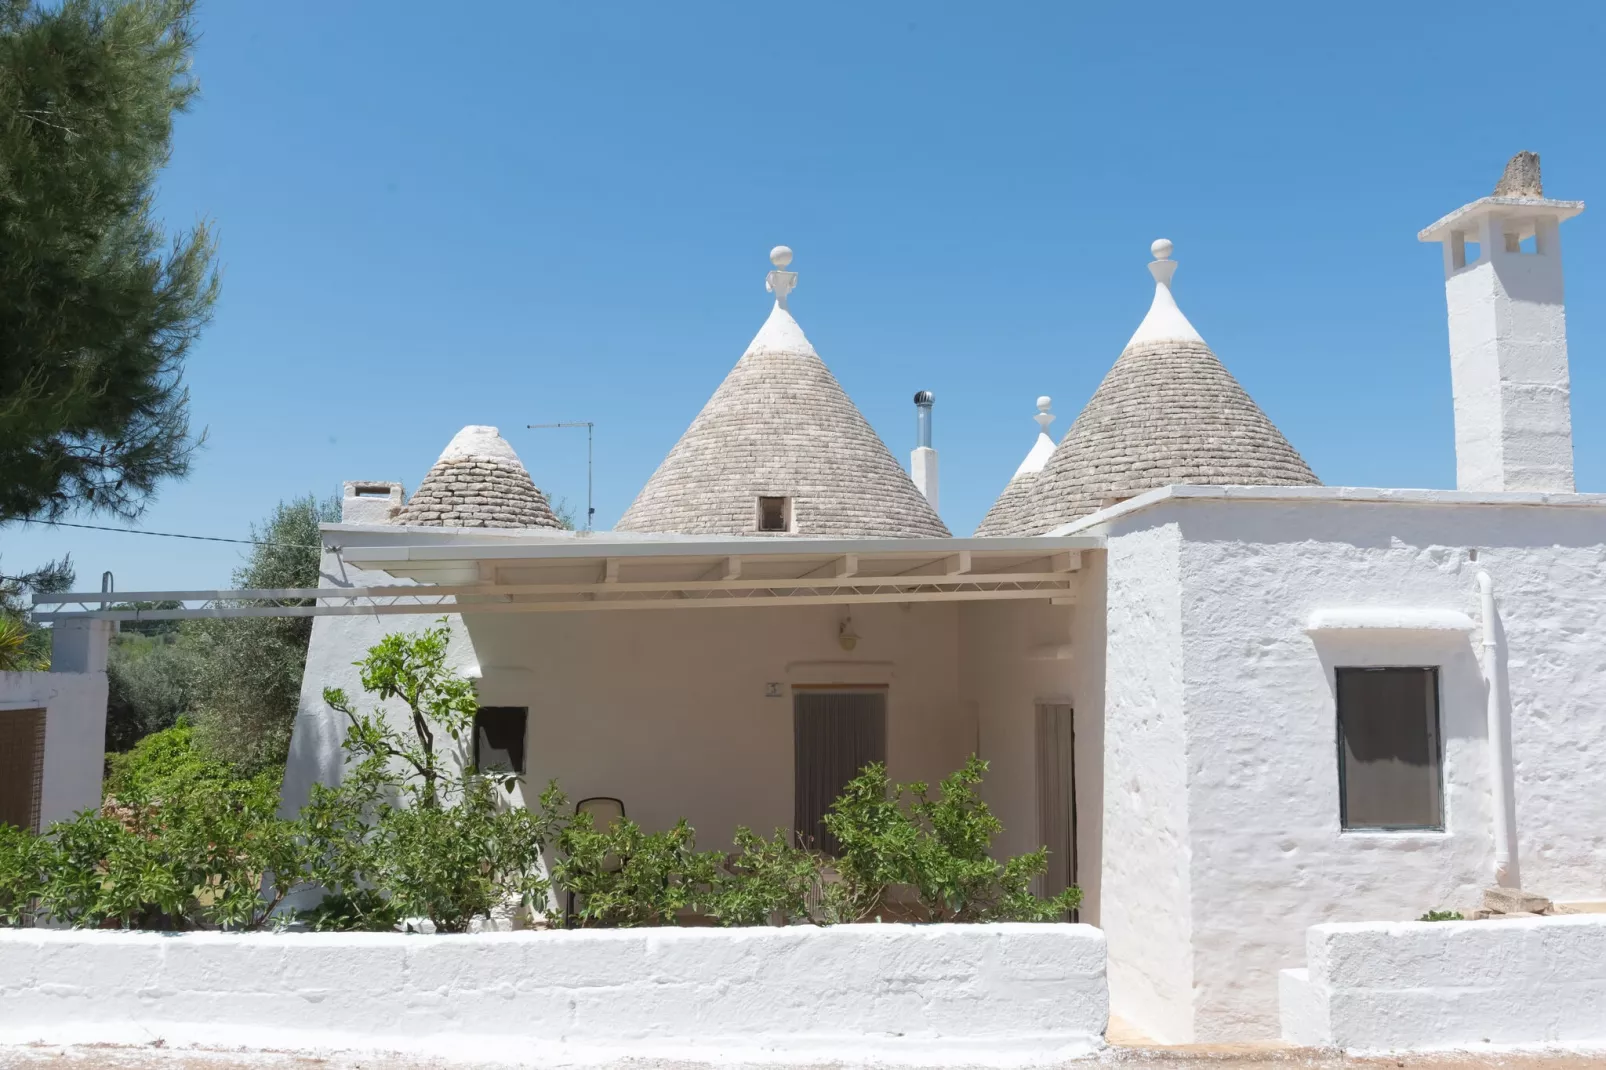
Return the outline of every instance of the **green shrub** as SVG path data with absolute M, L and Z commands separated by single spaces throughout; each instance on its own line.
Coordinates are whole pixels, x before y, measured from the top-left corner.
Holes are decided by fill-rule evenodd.
M 1462 912 L 1450 910 L 1430 910 L 1416 920 L 1427 922 L 1454 921 L 1465 920 Z
M 667 831 L 647 834 L 635 822 L 621 818 L 602 830 L 596 830 L 590 813 L 579 813 L 568 822 L 557 839 L 563 853 L 552 874 L 557 884 L 577 897 L 576 922 L 582 926 L 634 927 L 677 924 L 680 911 L 700 908 L 707 903 L 723 857 L 717 852 L 697 852 L 694 832 L 683 818 Z
M 193 727 L 182 722 L 167 729 L 145 736 L 126 752 L 108 754 L 104 794 L 118 798 L 160 799 L 183 796 L 202 784 L 225 784 L 241 779 L 234 766 L 208 758 L 196 742 Z
M 377 834 L 379 867 L 372 879 L 390 891 L 390 907 L 403 917 L 428 917 L 440 932 L 465 932 L 473 919 L 487 915 L 497 905 L 513 902 L 545 909 L 550 885 L 542 871 L 542 848 L 552 837 L 554 819 L 548 810 L 500 806 L 494 785 L 482 777 L 469 777 L 462 785 L 461 797 L 452 807 L 417 806 L 387 809 L 380 820 Z
M 38 900 L 54 868 L 54 854 L 49 841 L 30 832 L 5 823 L 0 823 L 0 926 L 19 926 L 32 923 L 38 916 Z
M 40 897 L 43 912 L 54 920 L 80 927 L 113 927 L 170 930 L 206 928 L 253 930 L 268 925 L 280 903 L 303 879 L 302 847 L 295 823 L 277 818 L 278 788 L 276 778 L 261 776 L 248 780 L 219 781 L 197 776 L 164 796 L 136 793 L 125 799 L 108 797 L 103 807 L 54 826 L 41 841 L 51 853 Z
M 725 926 L 784 925 L 810 920 L 810 897 L 822 883 L 823 859 L 792 845 L 789 831 L 777 828 L 772 839 L 765 839 L 745 827 L 738 827 L 734 837 L 734 851 L 715 880 L 707 904 L 707 915 Z
M 835 920 L 858 921 L 881 915 L 901 886 L 911 888 L 922 916 L 918 920 L 959 922 L 1060 920 L 1079 905 L 1082 893 L 1074 887 L 1048 900 L 1031 893 L 1032 881 L 1047 871 L 1047 848 L 999 862 L 988 854 L 992 839 L 1003 827 L 976 793 L 988 763 L 972 755 L 963 767 L 943 780 L 937 798 L 930 797 L 926 783 L 891 784 L 881 763 L 872 763 L 846 787 L 825 817 L 825 825 L 841 846 L 835 863 L 841 880 L 826 886 L 826 903 Z

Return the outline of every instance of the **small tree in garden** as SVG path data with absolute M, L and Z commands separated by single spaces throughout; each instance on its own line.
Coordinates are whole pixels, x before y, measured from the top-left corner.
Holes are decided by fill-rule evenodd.
M 428 917 L 440 931 L 457 932 L 509 899 L 544 905 L 551 887 L 541 868 L 544 846 L 555 839 L 565 801 L 555 787 L 547 789 L 537 810 L 504 806 L 494 787 L 512 787 L 515 775 L 487 777 L 466 763 L 459 774 L 443 764 L 440 733 L 461 747 L 469 740 L 478 703 L 474 685 L 451 670 L 446 661 L 450 633 L 445 620 L 419 635 L 386 635 L 359 664 L 364 689 L 382 700 L 399 699 L 408 709 L 412 733 L 396 730 L 380 711 L 360 715 L 341 689 L 324 689 L 325 701 L 349 719 L 344 747 L 352 761 L 339 788 L 316 787 L 304 815 L 312 877 L 330 893 L 309 919 L 315 929 L 388 929 L 406 917 Z
M 382 638 L 358 664 L 364 689 L 381 700 L 400 699 L 410 712 L 413 736 L 410 740 L 391 726 L 382 713 L 358 714 L 342 688 L 324 688 L 323 700 L 349 720 L 344 748 L 359 761 L 376 756 L 408 767 L 417 778 L 417 802 L 426 808 L 439 807 L 444 778 L 436 748 L 436 731 L 444 732 L 453 742 L 462 745 L 471 732 L 478 702 L 474 684 L 451 670 L 445 662 L 451 634 L 444 617 L 437 626 L 417 635 L 395 633 Z
M 1000 862 L 988 853 L 992 839 L 1003 827 L 976 792 L 988 763 L 973 755 L 962 768 L 942 780 L 937 797 L 931 797 L 926 783 L 892 784 L 882 763 L 873 763 L 848 784 L 825 818 L 825 825 L 841 844 L 836 864 L 842 880 L 827 887 L 828 905 L 841 921 L 869 919 L 887 906 L 888 892 L 899 885 L 911 886 L 926 920 L 937 922 L 1014 921 L 1047 921 L 1061 918 L 1080 905 L 1081 891 L 1073 887 L 1050 899 L 1034 895 L 1030 884 L 1047 870 L 1048 850 L 1044 848 Z

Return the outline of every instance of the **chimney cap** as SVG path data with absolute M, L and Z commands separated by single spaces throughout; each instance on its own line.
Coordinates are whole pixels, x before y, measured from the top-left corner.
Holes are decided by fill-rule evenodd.
M 1502 176 L 1494 188 L 1493 196 L 1532 199 L 1543 199 L 1540 158 L 1536 152 L 1524 150 L 1514 155 L 1508 163 Z
M 914 396 L 914 404 L 918 405 L 930 405 L 934 404 L 934 393 L 928 390 L 920 390 Z

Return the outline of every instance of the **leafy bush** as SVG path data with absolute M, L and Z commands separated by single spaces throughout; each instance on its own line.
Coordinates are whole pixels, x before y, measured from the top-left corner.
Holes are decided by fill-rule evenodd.
M 664 832 L 646 834 L 635 822 L 621 818 L 602 831 L 595 829 L 591 813 L 579 813 L 568 822 L 557 839 L 563 855 L 554 868 L 554 881 L 577 897 L 576 922 L 582 926 L 627 927 L 676 924 L 680 911 L 698 908 L 707 902 L 722 860 L 718 852 L 697 852 L 694 831 L 683 819 Z
M 253 930 L 268 924 L 277 907 L 302 878 L 301 847 L 294 823 L 277 819 L 278 785 L 271 777 L 261 776 L 249 780 L 219 781 L 202 777 L 189 781 L 184 791 L 165 797 L 108 798 L 102 808 L 53 827 L 49 836 L 39 841 L 49 846 L 48 876 L 40 892 L 41 910 L 54 920 L 80 927 L 114 927 L 171 930 L 210 928 Z
M 772 839 L 765 839 L 745 827 L 737 827 L 734 838 L 735 852 L 725 860 L 723 871 L 715 881 L 707 906 L 707 915 L 725 926 L 782 925 L 811 920 L 810 900 L 821 887 L 824 879 L 824 858 L 792 846 L 788 830 L 777 829 Z
M 145 635 L 128 628 L 114 636 L 107 655 L 108 701 L 106 744 L 108 753 L 126 751 L 145 736 L 169 728 L 185 716 L 192 706 L 192 680 L 196 672 L 196 652 L 192 644 L 184 642 L 178 629 L 172 628 Z M 166 621 L 151 624 L 180 624 Z M 124 622 L 135 626 L 143 622 Z
M 1427 922 L 1452 921 L 1466 920 L 1461 912 L 1450 910 L 1430 910 L 1416 920 Z
M 999 862 L 989 855 L 990 842 L 1003 826 L 976 793 L 988 763 L 972 755 L 963 767 L 940 782 L 940 795 L 931 798 L 926 783 L 891 784 L 882 763 L 872 763 L 846 787 L 825 817 L 825 826 L 841 844 L 836 864 L 841 880 L 825 886 L 826 904 L 837 920 L 860 921 L 880 914 L 901 887 L 911 888 L 926 922 L 1056 921 L 1080 905 L 1081 891 L 1073 887 L 1048 900 L 1031 893 L 1032 881 L 1047 871 L 1047 848 Z
M 0 823 L 0 925 L 15 926 L 30 924 L 39 915 L 38 900 L 54 869 L 55 856 L 49 841 L 30 832 L 5 823 Z

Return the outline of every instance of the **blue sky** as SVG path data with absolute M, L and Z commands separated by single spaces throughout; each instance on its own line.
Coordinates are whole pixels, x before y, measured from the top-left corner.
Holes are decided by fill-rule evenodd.
M 188 481 L 166 487 L 140 523 L 148 529 L 239 537 L 281 498 L 335 491 L 341 479 L 399 479 L 412 489 L 453 433 L 467 422 L 500 425 L 543 489 L 584 509 L 585 433 L 524 430 L 528 422 L 595 420 L 598 526 L 611 526 L 739 355 L 766 315 L 766 252 L 779 242 L 796 249 L 793 311 L 847 390 L 898 457 L 913 445 L 913 391 L 935 390 L 944 518 L 957 533 L 970 532 L 1032 442 L 1034 397 L 1052 394 L 1062 436 L 1148 307 L 1148 242 L 1174 240 L 1180 306 L 1327 484 L 1446 487 L 1455 481 L 1440 251 L 1415 242 L 1416 230 L 1491 189 L 1512 152 L 1539 150 L 1548 194 L 1596 204 L 1563 228 L 1579 489 L 1606 490 L 1606 301 L 1606 98 L 1595 79 L 1606 4 L 1552 3 L 1518 21 L 1498 3 L 797 4 L 476 4 L 470 15 L 415 2 L 210 4 L 200 9 L 202 99 L 180 124 L 160 203 L 170 225 L 216 221 L 225 275 L 215 320 L 189 360 L 195 424 L 210 434 Z M 225 586 L 239 547 L 16 525 L 0 531 L 0 561 L 8 572 L 71 550 L 84 588 L 110 568 L 120 590 Z

